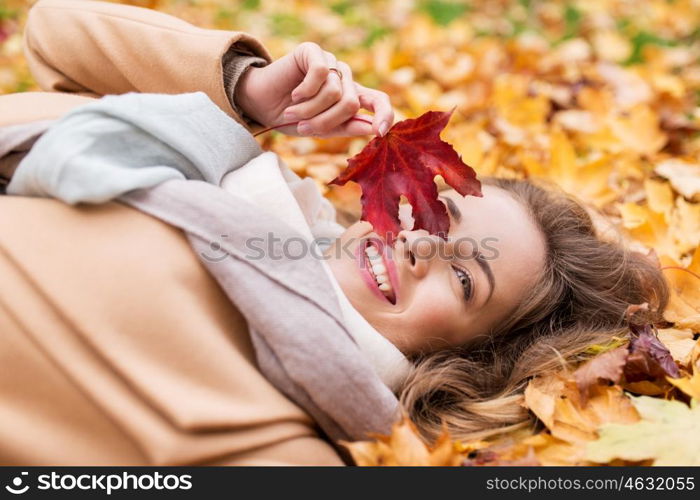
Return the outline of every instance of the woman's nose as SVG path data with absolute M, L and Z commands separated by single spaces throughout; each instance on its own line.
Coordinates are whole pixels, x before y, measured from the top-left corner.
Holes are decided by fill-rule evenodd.
M 426 230 L 402 230 L 397 234 L 397 239 L 401 244 L 400 250 L 403 254 L 404 260 L 415 277 L 420 279 L 426 275 L 431 267 L 437 260 L 449 260 L 452 253 L 452 245 L 441 238 L 437 236 L 429 234 Z

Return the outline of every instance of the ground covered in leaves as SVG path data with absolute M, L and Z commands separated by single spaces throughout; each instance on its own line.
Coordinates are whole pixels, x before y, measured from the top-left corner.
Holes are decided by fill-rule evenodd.
M 600 356 L 579 367 L 572 366 L 530 381 L 524 403 L 542 422 L 542 431 L 523 431 L 486 442 L 454 442 L 447 436 L 426 446 L 408 421 L 396 426 L 393 435 L 349 446 L 359 464 L 433 464 L 437 465 L 524 464 L 588 465 L 597 464 L 700 464 L 700 98 L 700 4 L 699 0 L 471 1 L 467 3 L 438 0 L 335 1 L 271 0 L 136 0 L 131 3 L 172 13 L 201 26 L 250 31 L 263 39 L 275 58 L 283 55 L 303 40 L 315 41 L 350 64 L 359 82 L 389 92 L 400 119 L 415 117 L 429 110 L 457 110 L 442 135 L 481 176 L 542 177 L 557 183 L 614 223 L 609 230 L 619 233 L 630 246 L 659 260 L 673 290 L 663 325 L 641 327 L 627 338 L 589 348 Z M 359 216 L 359 188 L 353 182 L 342 186 L 326 186 L 370 138 L 338 139 L 288 138 L 273 132 L 260 139 L 300 174 L 313 177 L 322 191 L 350 218 Z M 35 89 L 21 54 L 21 25 L 30 1 L 6 0 L 0 5 L 0 93 Z

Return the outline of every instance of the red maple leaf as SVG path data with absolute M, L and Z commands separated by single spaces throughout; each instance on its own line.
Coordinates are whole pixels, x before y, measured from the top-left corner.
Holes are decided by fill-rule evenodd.
M 447 112 L 428 111 L 416 119 L 409 119 L 398 122 L 382 137 L 374 137 L 361 152 L 349 159 L 347 168 L 328 184 L 344 185 L 348 181 L 356 181 L 361 187 L 362 220 L 370 222 L 376 232 L 390 244 L 401 229 L 398 213 L 400 195 L 404 194 L 412 207 L 412 215 L 415 221 L 414 229 L 424 229 L 446 240 L 450 222 L 444 203 L 439 201 L 435 175 L 441 175 L 447 183 L 463 196 L 472 195 L 481 197 L 481 183 L 477 180 L 475 171 L 463 162 L 451 145 L 441 140 L 439 136 L 449 121 L 454 110 Z

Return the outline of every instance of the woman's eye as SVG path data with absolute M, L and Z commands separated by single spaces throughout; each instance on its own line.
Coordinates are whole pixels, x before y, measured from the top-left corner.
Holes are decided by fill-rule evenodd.
M 472 291 L 472 284 L 470 276 L 464 271 L 458 267 L 452 266 L 452 267 L 460 282 L 464 292 L 464 297 L 466 301 L 469 301 Z

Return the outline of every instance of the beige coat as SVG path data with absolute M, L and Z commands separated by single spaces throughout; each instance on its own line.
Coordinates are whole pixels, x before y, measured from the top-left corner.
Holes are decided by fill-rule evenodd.
M 0 465 L 98 465 L 265 464 L 342 465 L 342 461 L 330 445 L 320 438 L 310 417 L 272 386 L 259 372 L 244 318 L 228 300 L 202 265 L 179 230 L 116 202 L 94 207 L 70 207 L 52 200 L 0 196 L 0 452 Z M 197 29 L 182 21 L 147 10 L 75 0 L 42 0 L 31 12 L 26 31 L 27 50 L 32 72 L 44 89 L 93 95 L 134 91 L 169 92 L 205 91 L 219 106 L 236 119 L 223 91 L 221 56 L 233 42 L 269 59 L 265 50 L 256 39 L 242 33 Z M 0 127 L 55 117 L 90 98 L 52 93 L 0 96 Z

